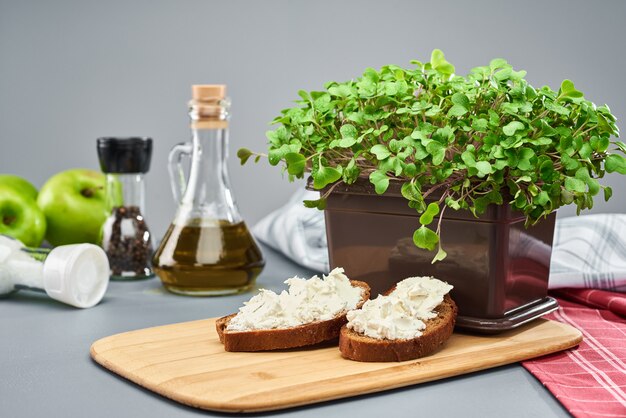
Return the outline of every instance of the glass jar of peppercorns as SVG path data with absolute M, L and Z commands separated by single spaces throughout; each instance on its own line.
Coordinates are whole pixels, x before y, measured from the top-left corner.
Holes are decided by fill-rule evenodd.
M 106 185 L 107 207 L 110 213 L 102 228 L 101 235 L 102 239 L 101 244 L 108 257 L 111 271 L 111 279 L 124 280 L 147 278 L 153 276 L 150 264 L 153 248 L 151 234 L 144 218 L 145 200 L 145 189 L 144 176 L 148 172 L 152 153 L 152 139 L 136 137 L 125 138 L 105 137 L 97 140 L 98 155 L 102 171 L 106 174 Z

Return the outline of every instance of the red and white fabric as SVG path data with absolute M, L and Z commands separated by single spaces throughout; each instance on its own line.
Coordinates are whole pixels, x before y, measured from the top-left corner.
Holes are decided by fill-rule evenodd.
M 522 363 L 564 406 L 574 417 L 591 418 L 626 417 L 626 295 L 620 293 L 591 289 L 560 289 L 551 293 L 559 300 L 560 308 L 547 318 L 572 325 L 583 333 L 583 342 L 576 348 Z

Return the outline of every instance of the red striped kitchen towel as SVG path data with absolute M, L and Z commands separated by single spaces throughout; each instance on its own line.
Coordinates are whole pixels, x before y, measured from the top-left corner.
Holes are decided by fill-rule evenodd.
M 575 326 L 583 333 L 583 342 L 576 348 L 537 359 L 523 362 L 522 365 L 547 387 L 547 388 L 574 417 L 626 417 L 626 294 L 590 289 L 561 289 L 550 293 L 559 300 L 560 309 L 546 317 Z

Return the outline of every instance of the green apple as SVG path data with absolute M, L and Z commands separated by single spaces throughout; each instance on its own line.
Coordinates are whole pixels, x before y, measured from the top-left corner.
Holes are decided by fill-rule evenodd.
M 0 174 L 0 185 L 7 185 L 17 190 L 17 191 L 33 200 L 37 199 L 38 192 L 35 186 L 25 179 L 15 175 L 9 174 Z
M 100 229 L 107 217 L 105 193 L 105 176 L 99 172 L 87 169 L 71 169 L 59 173 L 50 178 L 41 188 L 37 201 L 46 218 L 47 224 L 46 240 L 54 246 L 77 243 L 88 243 L 99 244 Z
M 26 245 L 36 247 L 40 245 L 44 237 L 46 230 L 46 220 L 43 213 L 39 208 L 35 200 L 25 193 L 5 184 L 0 184 L 0 234 L 4 234 L 18 239 Z

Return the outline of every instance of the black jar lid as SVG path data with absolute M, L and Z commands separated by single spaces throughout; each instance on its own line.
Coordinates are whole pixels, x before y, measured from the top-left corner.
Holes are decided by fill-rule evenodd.
M 147 173 L 149 170 L 152 151 L 152 139 L 144 137 L 103 137 L 97 139 L 97 149 L 101 170 L 106 173 Z

